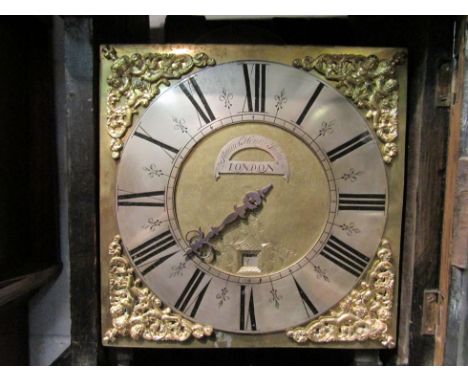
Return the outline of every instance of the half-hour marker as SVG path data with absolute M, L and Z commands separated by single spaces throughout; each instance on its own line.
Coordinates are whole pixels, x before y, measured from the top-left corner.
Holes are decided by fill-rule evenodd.
M 385 194 L 359 194 L 339 193 L 339 210 L 371 211 L 385 211 L 386 198 Z
M 265 112 L 265 103 L 266 95 L 265 97 L 266 87 L 266 64 L 253 64 L 254 74 L 254 99 L 252 99 L 251 82 L 248 65 L 244 63 L 243 66 L 243 72 L 246 91 L 246 95 L 247 107 L 249 112 Z
M 141 274 L 145 275 L 167 260 L 179 251 L 179 249 L 170 231 L 167 230 L 129 251 L 129 255 L 137 266 L 141 264 L 145 263 L 145 268 L 141 270 Z M 167 249 L 173 249 L 162 256 L 161 256 Z M 146 264 L 148 260 L 152 260 L 151 264 Z
M 320 254 L 327 259 L 358 278 L 367 266 L 370 259 L 347 244 L 336 238 L 335 236 L 331 235 L 328 242 L 323 248 Z
M 372 140 L 370 133 L 366 131 L 358 135 L 346 142 L 331 150 L 327 154 L 331 162 L 332 162 L 344 156 Z
M 319 83 L 319 84 L 315 90 L 311 97 L 308 101 L 305 107 L 296 122 L 297 125 L 301 125 L 301 124 L 311 108 L 316 100 L 320 94 L 320 93 L 324 87 L 324 83 Z
M 175 154 L 176 154 L 180 151 L 179 150 L 167 144 L 157 140 L 145 134 L 138 131 L 135 131 L 135 136 L 157 145 L 158 146 L 165 150 L 167 150 Z
M 198 269 L 196 269 L 194 273 L 185 287 L 175 304 L 175 308 L 181 311 L 185 311 L 189 308 L 191 308 L 189 315 L 193 318 L 196 314 L 210 284 L 211 279 L 206 282 L 206 283 L 196 295 L 196 293 L 205 275 L 206 274 Z
M 164 191 L 151 191 L 153 192 L 137 193 L 119 195 L 117 198 L 117 202 L 119 206 L 147 206 L 160 207 L 164 207 L 164 202 L 148 202 L 136 201 L 135 199 L 143 198 L 147 197 L 164 196 Z
M 250 289 L 250 296 L 247 305 L 247 313 L 246 310 L 246 300 L 247 298 L 246 293 L 246 289 L 245 285 L 241 285 L 240 296 L 240 324 L 239 326 L 240 330 L 248 330 L 255 331 L 257 330 L 255 314 L 255 308 L 254 301 L 253 288 Z
M 315 315 L 319 312 L 315 306 L 306 294 L 295 278 L 293 277 L 295 284 L 301 299 L 304 305 L 306 312 L 309 317 L 311 316 L 310 312 L 313 314 L 311 315 Z
M 181 89 L 186 96 L 195 108 L 199 114 L 206 124 L 210 123 L 216 119 L 210 107 L 207 102 L 205 97 L 200 88 L 194 77 L 191 77 L 189 80 L 190 83 L 198 97 L 202 105 L 200 105 L 186 86 L 183 82 L 179 85 Z

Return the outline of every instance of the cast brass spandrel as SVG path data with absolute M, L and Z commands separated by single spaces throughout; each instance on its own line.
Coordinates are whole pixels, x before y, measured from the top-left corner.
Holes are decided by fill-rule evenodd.
M 112 327 L 107 330 L 103 337 L 103 343 L 108 344 L 114 342 L 120 337 L 129 337 L 135 340 L 143 340 L 159 342 L 171 341 L 182 342 L 192 338 L 201 339 L 212 335 L 214 329 L 209 325 L 205 325 L 189 321 L 162 304 L 161 300 L 148 289 L 139 278 L 135 277 L 134 269 L 130 265 L 129 261 L 123 253 L 120 236 L 117 234 L 109 246 L 109 255 L 110 259 L 109 266 L 110 312 L 112 319 Z
M 384 346 L 392 349 L 395 345 L 395 340 L 389 332 L 389 327 L 392 316 L 395 275 L 394 267 L 392 263 L 392 253 L 389 240 L 383 239 L 377 252 L 377 256 L 366 277 L 351 293 L 340 302 L 338 307 L 334 309 L 303 327 L 297 327 L 287 331 L 287 336 L 299 343 L 304 343 L 308 341 L 319 343 L 340 342 L 359 342 L 371 340 L 380 342 Z
M 106 125 L 108 133 L 111 137 L 110 149 L 113 159 L 120 159 L 120 153 L 124 146 L 123 139 L 128 129 L 132 126 L 133 118 L 142 108 L 146 108 L 154 97 L 159 94 L 162 86 L 170 86 L 169 80 L 178 79 L 189 72 L 195 67 L 200 68 L 215 65 L 215 60 L 204 53 L 198 53 L 193 56 L 186 54 L 162 53 L 147 53 L 143 54 L 135 53 L 130 56 L 124 55 L 119 58 L 115 48 L 106 45 L 103 49 L 103 56 L 112 63 L 109 75 L 106 80 L 109 87 L 107 97 L 107 114 Z
M 385 163 L 390 164 L 399 151 L 396 142 L 399 134 L 398 123 L 398 92 L 399 86 L 396 67 L 406 61 L 406 54 L 402 52 L 396 52 L 391 59 L 381 59 L 375 55 L 335 54 L 322 54 L 315 58 L 308 56 L 302 59 L 294 59 L 293 66 L 309 71 L 316 71 L 327 79 L 336 83 L 336 88 L 353 101 L 358 108 L 365 111 L 365 116 L 369 120 L 382 144 L 381 151 Z

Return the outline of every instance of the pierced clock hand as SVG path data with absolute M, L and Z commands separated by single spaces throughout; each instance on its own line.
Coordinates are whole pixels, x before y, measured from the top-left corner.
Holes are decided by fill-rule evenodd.
M 236 204 L 234 207 L 234 211 L 227 216 L 219 226 L 214 227 L 205 235 L 201 228 L 187 233 L 186 238 L 190 245 L 190 249 L 184 254 L 187 256 L 195 255 L 204 260 L 208 258 L 214 250 L 214 248 L 210 242 L 213 238 L 219 235 L 225 228 L 227 226 L 239 219 L 243 219 L 247 217 L 248 213 L 260 208 L 267 195 L 274 186 L 270 184 L 256 192 L 248 192 L 243 199 L 243 204 L 239 208 Z M 203 252 L 204 247 L 210 249 L 209 251 Z M 189 237 L 190 233 L 194 235 L 190 239 Z

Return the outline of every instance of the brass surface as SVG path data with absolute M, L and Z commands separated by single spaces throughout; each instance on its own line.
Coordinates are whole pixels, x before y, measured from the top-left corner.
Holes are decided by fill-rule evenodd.
M 403 52 L 398 52 L 390 59 L 381 59 L 374 55 L 330 54 L 320 55 L 315 58 L 308 56 L 302 59 L 295 59 L 292 64 L 307 71 L 313 70 L 323 75 L 326 79 L 336 82 L 336 88 L 353 101 L 359 109 L 365 110 L 365 116 L 369 120 L 382 144 L 381 151 L 385 163 L 390 164 L 399 151 L 395 142 L 398 137 L 398 110 L 399 84 L 397 75 L 396 66 L 405 62 L 406 57 Z
M 130 119 L 122 117 L 122 121 L 130 122 L 120 137 L 114 138 L 108 133 L 108 113 L 113 113 L 108 108 L 108 95 L 111 89 L 106 80 L 111 74 L 112 61 L 105 58 L 103 50 L 101 54 L 100 93 L 100 228 L 101 264 L 101 311 L 103 337 L 112 324 L 113 319 L 110 311 L 109 288 L 108 245 L 118 231 L 114 208 L 117 164 L 109 154 L 109 148 L 118 138 L 120 146 L 125 143 L 127 129 L 132 129 L 137 125 L 130 112 Z M 210 57 L 214 57 L 219 64 L 235 60 L 268 60 L 289 65 L 298 57 L 329 55 L 376 56 L 381 60 L 391 60 L 394 55 L 401 52 L 401 48 L 329 47 L 295 46 L 223 45 L 122 45 L 113 47 L 117 53 L 117 57 L 131 56 L 135 53 L 144 54 L 158 52 L 162 54 L 186 54 L 193 55 L 197 52 L 204 52 Z M 398 81 L 398 96 L 394 101 L 398 112 L 395 116 L 397 123 L 399 136 L 389 143 L 395 144 L 399 154 L 391 159 L 392 166 L 387 166 L 387 175 L 389 192 L 387 222 L 384 235 L 392 244 L 392 263 L 395 270 L 399 269 L 400 238 L 401 230 L 404 180 L 406 104 L 406 79 L 407 73 L 406 64 L 395 66 L 395 77 Z M 276 333 L 258 336 L 234 335 L 220 332 L 205 341 L 188 341 L 183 343 L 163 341 L 136 341 L 129 337 L 116 337 L 111 346 L 138 347 L 193 347 L 202 348 L 243 347 L 293 347 L 298 346 L 295 341 L 281 333 Z M 307 341 L 299 345 L 303 347 L 351 348 L 358 349 L 380 348 L 384 345 L 376 341 L 328 342 L 317 342 Z M 387 334 L 396 340 L 397 324 L 396 320 L 398 303 L 396 297 L 398 293 L 398 272 L 394 271 L 395 281 L 391 317 L 388 322 Z M 336 80 L 329 79 L 317 72 L 327 82 L 343 93 Z M 367 110 L 360 108 L 363 116 L 367 118 Z M 121 151 L 122 146 L 115 151 Z M 120 157 L 118 152 L 114 157 Z M 198 70 L 195 66 L 192 71 Z M 125 126 L 121 123 L 116 126 Z
M 105 344 L 113 342 L 119 337 L 129 337 L 135 340 L 162 341 L 172 341 L 183 342 L 193 337 L 199 339 L 211 335 L 214 329 L 210 326 L 194 323 L 184 318 L 179 314 L 174 312 L 169 308 L 164 306 L 160 299 L 144 286 L 141 280 L 135 277 L 135 273 L 127 258 L 123 255 L 120 236 L 117 234 L 109 246 L 109 267 L 110 313 L 112 317 L 112 327 L 104 333 L 103 340 Z
M 261 209 L 243 220 L 228 227 L 224 233 L 212 243 L 220 254 L 210 265 L 224 272 L 240 276 L 249 276 L 248 272 L 238 272 L 242 267 L 242 253 L 247 252 L 260 253 L 258 268 L 254 275 L 262 276 L 285 269 L 301 259 L 319 239 L 327 223 L 330 200 L 327 177 L 319 160 L 308 146 L 288 131 L 262 123 L 241 123 L 224 128 L 202 139 L 184 162 L 176 186 L 175 207 L 182 237 L 186 237 L 188 232 L 200 228 L 207 233 L 212 226 L 220 224 L 227 215 L 232 212 L 234 204 L 241 205 L 243 196 L 248 192 L 258 190 L 269 184 L 274 185 Z M 222 175 L 217 181 L 213 175 L 213 169 L 218 155 L 225 143 L 236 137 L 249 134 L 262 135 L 277 143 L 286 155 L 291 172 L 288 181 L 282 176 L 245 174 L 233 176 L 228 174 Z M 256 149 L 248 149 L 238 152 L 233 158 L 237 160 L 254 161 L 264 161 L 273 159 L 266 152 Z
M 317 319 L 312 321 L 304 327 L 297 327 L 288 331 L 287 335 L 299 344 L 308 341 L 321 343 L 334 342 L 350 342 L 371 340 L 378 341 L 384 346 L 390 348 L 395 347 L 395 339 L 389 332 L 389 324 L 392 318 L 392 314 L 395 278 L 395 273 L 392 261 L 392 253 L 389 241 L 383 238 L 373 264 L 368 271 L 366 278 L 339 303 L 338 307 Z

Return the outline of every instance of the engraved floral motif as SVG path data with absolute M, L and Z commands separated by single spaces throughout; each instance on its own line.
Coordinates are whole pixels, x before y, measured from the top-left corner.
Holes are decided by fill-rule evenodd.
M 329 134 L 333 133 L 333 129 L 335 125 L 335 120 L 331 120 L 329 121 L 323 121 L 321 125 L 321 127 L 319 131 L 318 137 L 322 137 L 328 134 Z
M 340 229 L 345 232 L 346 232 L 346 235 L 351 236 L 358 233 L 361 233 L 361 231 L 359 228 L 355 227 L 353 222 L 349 223 L 344 223 L 339 225 Z
M 390 164 L 398 152 L 396 142 L 398 135 L 398 90 L 399 86 L 396 67 L 406 61 L 406 56 L 402 51 L 387 59 L 382 59 L 374 55 L 369 56 L 348 54 L 324 54 L 314 58 L 308 56 L 302 59 L 293 60 L 293 65 L 308 71 L 314 70 L 322 75 L 328 80 L 336 82 L 336 87 L 355 103 L 358 108 L 364 111 L 366 117 L 371 123 L 378 137 L 382 143 L 381 150 L 385 163 Z
M 357 171 L 352 168 L 350 168 L 348 172 L 345 173 L 339 178 L 345 181 L 349 181 L 354 182 L 356 181 L 358 177 L 364 173 L 363 171 Z
M 186 134 L 188 133 L 188 129 L 186 125 L 185 124 L 185 119 L 179 119 L 175 117 L 172 117 L 172 119 L 174 123 L 174 128 L 175 130 L 179 130 L 182 134 Z
M 219 100 L 224 103 L 224 107 L 230 110 L 232 106 L 232 102 L 231 102 L 233 98 L 233 94 L 229 92 L 224 88 L 223 87 L 221 95 L 219 96 Z
M 277 289 L 272 286 L 270 292 L 271 296 L 272 296 L 269 301 L 272 303 L 274 303 L 276 309 L 279 309 L 280 303 L 279 305 L 279 301 L 284 297 L 278 293 Z
M 149 230 L 153 232 L 160 226 L 161 222 L 159 219 L 148 218 L 147 223 L 146 223 L 141 227 L 144 229 L 145 229 Z
M 175 313 L 169 307 L 164 307 L 160 299 L 151 292 L 135 274 L 127 258 L 123 255 L 120 236 L 116 235 L 109 247 L 110 264 L 109 277 L 109 288 L 110 312 L 112 319 L 112 326 L 105 333 L 103 337 L 103 343 L 113 343 L 120 337 L 130 337 L 135 340 L 161 341 L 171 341 L 184 342 L 192 337 L 199 339 L 209 336 L 214 332 L 211 326 L 192 322 Z
M 326 271 L 319 266 L 314 264 L 312 264 L 314 268 L 314 270 L 316 274 L 317 279 L 324 280 L 322 281 L 330 282 L 330 280 L 328 276 Z
M 361 231 L 356 227 L 355 226 L 353 222 L 349 222 L 351 223 L 344 223 L 339 225 L 338 227 L 345 232 L 348 236 L 352 236 L 354 234 L 359 234 Z
M 228 295 L 228 289 L 227 287 L 223 287 L 220 291 L 220 292 L 216 294 L 216 299 L 218 299 L 219 300 L 218 305 L 218 307 L 221 307 L 224 303 L 225 302 L 231 298 Z
M 151 178 L 158 177 L 164 175 L 163 171 L 156 166 L 156 164 L 150 164 L 150 165 L 143 167 L 143 169 Z
M 186 268 L 186 263 L 187 262 L 183 261 L 178 264 L 171 267 L 171 272 L 169 276 L 169 278 L 173 278 L 183 276 L 183 272 Z
M 282 109 L 283 109 L 284 104 L 287 103 L 287 98 L 285 93 L 285 89 L 282 89 L 279 94 L 275 95 L 274 98 L 275 102 L 275 107 L 277 111 L 277 112 Z
M 152 99 L 159 94 L 161 86 L 170 86 L 170 80 L 177 79 L 191 71 L 196 67 L 200 68 L 215 64 L 215 60 L 209 57 L 204 53 L 197 53 L 193 57 L 187 54 L 159 53 L 147 53 L 143 54 L 135 53 L 130 56 L 124 55 L 119 57 L 115 49 L 109 46 L 105 46 L 102 51 L 104 58 L 112 62 L 107 80 L 108 87 L 107 100 L 106 129 L 111 137 L 110 149 L 113 159 L 118 159 L 124 144 L 123 140 L 128 129 L 132 125 L 134 115 L 138 114 L 142 107 L 147 107 Z
M 309 322 L 306 326 L 293 328 L 287 332 L 288 337 L 300 344 L 309 341 L 318 343 L 339 342 L 355 342 L 371 340 L 378 341 L 384 346 L 391 348 L 395 346 L 395 340 L 389 333 L 389 328 L 392 316 L 395 273 L 392 261 L 392 254 L 389 240 L 383 239 L 379 248 L 375 259 L 364 280 L 333 309 L 329 313 Z

